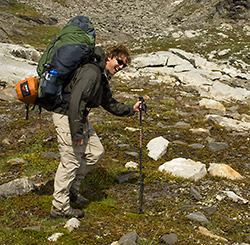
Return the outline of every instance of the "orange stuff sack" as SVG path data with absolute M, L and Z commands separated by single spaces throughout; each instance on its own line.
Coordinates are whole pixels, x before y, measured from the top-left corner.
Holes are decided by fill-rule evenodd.
M 16 92 L 19 100 L 27 104 L 35 104 L 36 99 L 38 94 L 38 87 L 39 79 L 36 77 L 30 77 L 26 79 L 22 81 L 21 81 L 15 85 Z

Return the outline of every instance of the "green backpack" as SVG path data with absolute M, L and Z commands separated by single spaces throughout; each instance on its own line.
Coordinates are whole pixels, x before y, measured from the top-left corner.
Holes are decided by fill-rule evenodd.
M 63 103 L 62 94 L 62 90 L 69 82 L 75 70 L 80 66 L 91 61 L 94 57 L 95 39 L 95 31 L 93 25 L 87 17 L 83 16 L 78 16 L 71 19 L 63 28 L 59 33 L 56 39 L 50 43 L 47 47 L 38 63 L 37 70 L 39 77 L 39 82 L 38 97 L 35 103 L 50 111 L 58 107 Z

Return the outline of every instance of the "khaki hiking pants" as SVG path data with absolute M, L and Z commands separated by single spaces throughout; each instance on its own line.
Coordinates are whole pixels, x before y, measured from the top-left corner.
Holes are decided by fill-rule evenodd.
M 104 149 L 95 131 L 89 122 L 88 133 L 85 137 L 83 146 L 78 146 L 72 145 L 72 141 L 71 136 L 68 119 L 68 116 L 56 113 L 53 113 L 53 120 L 56 130 L 58 139 L 60 156 L 61 156 L 61 161 L 59 165 L 55 176 L 54 185 L 54 193 L 53 195 L 54 199 L 52 202 L 53 206 L 62 211 L 67 211 L 70 207 L 69 192 L 72 187 L 75 191 L 79 191 L 81 182 L 89 171 L 94 167 L 96 163 L 100 160 L 104 153 Z

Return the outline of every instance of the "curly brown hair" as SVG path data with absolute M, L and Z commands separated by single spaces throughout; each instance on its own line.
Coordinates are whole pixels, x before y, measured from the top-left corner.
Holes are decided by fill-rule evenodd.
M 106 50 L 106 57 L 110 57 L 113 58 L 115 56 L 120 57 L 125 56 L 127 58 L 127 62 L 128 64 L 131 63 L 131 53 L 129 49 L 123 44 L 119 44 L 117 45 L 108 47 Z

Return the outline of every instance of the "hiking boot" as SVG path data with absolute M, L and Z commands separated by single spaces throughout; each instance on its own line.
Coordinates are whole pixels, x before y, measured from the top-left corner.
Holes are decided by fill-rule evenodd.
M 88 205 L 90 203 L 89 200 L 85 198 L 80 194 L 73 191 L 71 191 L 70 194 L 70 201 L 78 205 L 83 205 L 81 206 Z
M 73 209 L 71 206 L 68 211 L 63 211 L 59 210 L 53 206 L 51 207 L 50 216 L 52 218 L 63 218 L 61 217 L 71 218 L 75 217 L 76 218 L 80 218 L 84 217 L 84 212 L 80 210 L 76 209 Z

